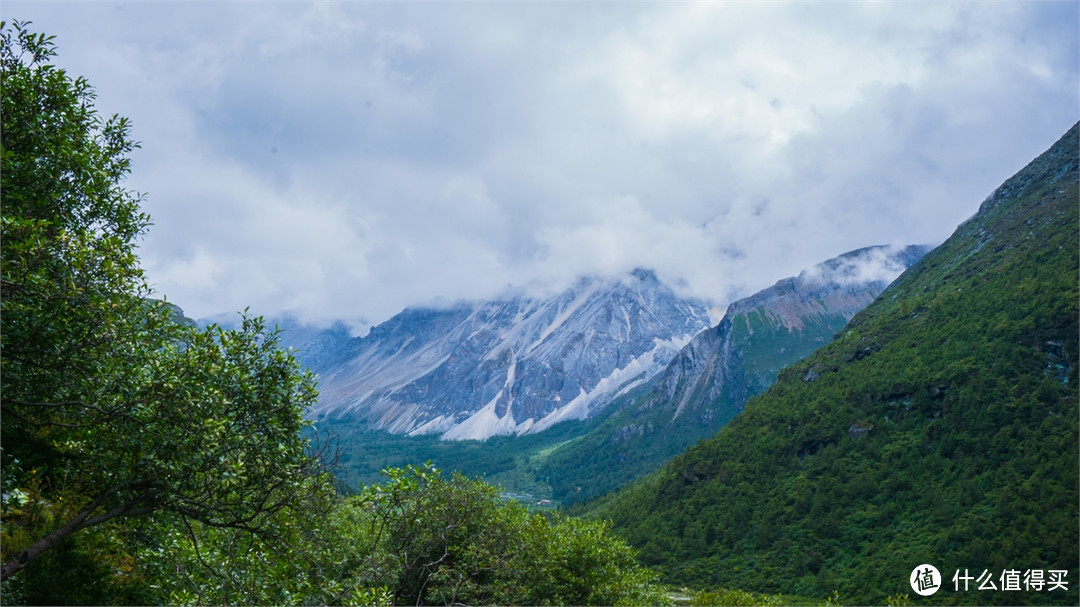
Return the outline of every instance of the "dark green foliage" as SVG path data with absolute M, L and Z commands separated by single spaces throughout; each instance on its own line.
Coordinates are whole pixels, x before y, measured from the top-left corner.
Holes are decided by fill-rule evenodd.
M 31 605 L 128 605 L 151 604 L 159 599 L 149 587 L 148 581 L 137 569 L 138 565 L 122 539 L 123 535 L 114 525 L 83 531 L 78 538 L 68 538 L 40 556 L 33 564 L 5 582 L 0 591 L 0 600 L 6 605 L 26 604 Z
M 714 437 L 670 462 L 661 472 L 592 507 L 595 512 L 613 519 L 616 527 L 669 582 L 825 597 L 835 589 L 846 600 L 861 604 L 884 603 L 887 596 L 908 593 L 907 575 L 919 563 L 933 563 L 943 572 L 947 588 L 920 602 L 1078 604 L 1080 548 L 1078 503 L 1078 266 L 1078 139 L 1075 125 L 1057 145 L 1007 182 L 949 240 L 909 270 L 872 305 L 856 316 L 835 342 L 781 373 L 778 382 Z M 1069 592 L 952 592 L 952 573 L 963 568 L 1000 575 L 1005 569 L 1068 569 Z
M 653 583 L 656 575 L 636 563 L 634 551 L 610 532 L 607 524 L 533 514 L 519 504 L 501 500 L 496 487 L 455 474 L 448 478 L 429 466 L 386 470 L 387 480 L 338 503 L 329 516 L 276 543 L 265 543 L 261 537 L 205 527 L 196 528 L 198 553 L 174 527 L 171 535 L 158 533 L 160 545 L 171 550 L 146 550 L 141 556 L 163 585 L 164 600 L 172 603 L 449 605 L 453 604 L 596 605 L 665 604 L 666 596 Z

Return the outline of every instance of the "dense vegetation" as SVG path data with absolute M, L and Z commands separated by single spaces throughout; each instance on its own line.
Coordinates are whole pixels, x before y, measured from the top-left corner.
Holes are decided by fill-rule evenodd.
M 138 195 L 122 188 L 134 146 L 126 119 L 98 117 L 89 83 L 52 65 L 53 41 L 16 23 L 0 25 L 2 93 L 2 259 L 0 263 L 0 362 L 3 376 L 0 511 L 1 598 L 5 604 L 446 604 L 466 602 L 518 604 L 653 604 L 666 600 L 652 584 L 653 574 L 634 562 L 635 554 L 602 523 L 546 517 L 500 499 L 493 486 L 425 468 L 388 469 L 389 479 L 346 499 L 334 493 L 330 452 L 302 416 L 317 396 L 313 380 L 258 318 L 244 318 L 239 329 L 196 328 L 172 305 L 152 299 L 134 252 L 136 241 L 149 224 Z
M 909 593 L 908 575 L 917 564 L 932 563 L 942 571 L 946 589 L 919 600 L 928 603 L 1078 604 L 1080 548 L 1078 502 L 1078 212 L 1078 131 L 1075 125 L 1054 147 L 1000 187 L 949 240 L 910 269 L 872 305 L 856 316 L 838 339 L 782 373 L 776 384 L 713 438 L 671 461 L 662 471 L 591 507 L 607 518 L 668 581 L 702 587 L 711 585 L 816 596 L 838 591 L 841 599 L 859 604 L 884 603 L 888 595 Z M 1068 590 L 968 591 L 953 592 L 952 576 L 957 569 L 992 573 L 996 585 L 1007 570 L 1067 570 Z
M 345 491 L 380 480 L 382 469 L 403 467 L 419 461 L 429 461 L 440 469 L 460 472 L 471 478 L 481 478 L 514 492 L 527 493 L 538 498 L 552 498 L 550 478 L 544 476 L 543 465 L 551 451 L 560 445 L 573 440 L 588 430 L 591 422 L 575 420 L 561 423 L 542 433 L 522 436 L 495 436 L 486 440 L 444 441 L 436 435 L 418 436 L 396 435 L 372 429 L 363 421 L 348 417 L 318 422 L 319 427 L 331 431 L 340 441 L 339 467 L 336 471 Z

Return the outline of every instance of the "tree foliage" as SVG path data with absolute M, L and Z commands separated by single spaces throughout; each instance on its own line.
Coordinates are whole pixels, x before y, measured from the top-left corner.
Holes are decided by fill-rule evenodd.
M 389 483 L 373 486 L 353 500 L 353 506 L 366 510 L 367 536 L 373 540 L 369 585 L 388 587 L 396 604 L 577 604 L 581 605 L 648 604 L 662 598 L 650 584 L 654 576 L 635 562 L 633 550 L 608 532 L 606 524 L 556 517 L 551 520 L 516 503 L 500 500 L 496 487 L 455 474 L 448 479 L 429 466 L 389 470 Z
M 163 546 L 150 546 L 140 557 L 165 586 L 167 602 L 185 604 L 235 603 L 246 604 L 344 604 L 449 605 L 457 604 L 592 605 L 664 604 L 668 599 L 654 583 L 656 575 L 635 562 L 635 552 L 611 533 L 605 523 L 558 517 L 550 519 L 515 502 L 502 500 L 494 486 L 456 474 L 447 477 L 429 465 L 386 470 L 386 482 L 366 487 L 360 494 L 340 501 L 329 516 L 307 527 L 296 521 L 286 542 L 272 545 L 258 536 L 202 526 L 195 531 L 198 542 L 187 542 L 181 529 L 153 533 Z
M 135 147 L 126 118 L 101 118 L 93 108 L 94 93 L 83 78 L 72 78 L 49 62 L 55 53 L 51 37 L 31 33 L 17 22 L 2 27 L 3 124 L 2 139 L 2 327 L 4 520 L 3 575 L 5 579 L 78 532 L 121 518 L 166 511 L 207 525 L 259 531 L 274 513 L 315 490 L 323 473 L 301 432 L 306 425 L 300 413 L 316 399 L 314 383 L 257 318 L 245 318 L 240 330 L 200 329 L 179 321 L 174 307 L 152 299 L 133 249 L 150 221 L 139 209 L 140 196 L 122 188 L 130 163 L 127 156 Z

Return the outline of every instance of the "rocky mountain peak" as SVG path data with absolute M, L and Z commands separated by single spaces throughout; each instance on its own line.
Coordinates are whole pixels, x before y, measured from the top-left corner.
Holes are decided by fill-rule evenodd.
M 640 269 L 616 278 L 584 277 L 553 297 L 535 298 L 518 291 L 488 302 L 463 303 L 449 309 L 409 308 L 361 337 L 339 344 L 337 356 L 321 356 L 309 363 L 320 376 L 321 400 L 313 415 L 319 418 L 359 417 L 375 428 L 401 434 L 438 434 L 447 439 L 484 439 L 497 434 L 520 434 L 541 431 L 560 421 L 590 417 L 596 404 L 660 371 L 683 345 L 709 324 L 706 303 L 680 298 L 650 270 Z M 315 344 L 326 338 L 317 334 L 309 339 Z

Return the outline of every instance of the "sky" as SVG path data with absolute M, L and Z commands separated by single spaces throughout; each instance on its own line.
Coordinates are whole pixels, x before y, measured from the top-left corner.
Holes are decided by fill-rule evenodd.
M 0 7 L 3 20 L 33 21 L 30 30 L 56 36 L 58 66 L 91 82 L 99 113 L 127 115 L 139 142 L 125 187 L 141 192 L 153 223 L 138 252 L 154 290 L 198 319 L 249 309 L 272 319 L 292 314 L 307 323 L 345 322 L 359 334 L 410 305 L 436 305 L 494 297 L 509 285 L 551 292 L 586 274 L 608 275 L 649 267 L 680 293 L 725 304 L 845 251 L 878 244 L 938 244 L 975 211 L 994 188 L 1055 142 L 1080 116 L 1080 2 L 307 2 L 5 2 Z

